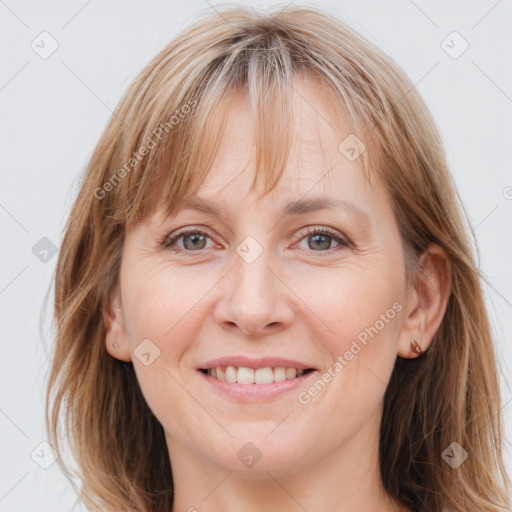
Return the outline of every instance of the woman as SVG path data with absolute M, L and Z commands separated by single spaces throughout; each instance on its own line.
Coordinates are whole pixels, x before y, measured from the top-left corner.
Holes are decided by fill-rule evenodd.
M 124 96 L 92 155 L 69 219 L 59 255 L 55 286 L 56 347 L 48 388 L 48 427 L 52 444 L 61 452 L 57 426 L 60 410 L 67 411 L 67 435 L 82 483 L 82 498 L 90 510 L 182 511 L 244 510 L 409 511 L 509 511 L 509 480 L 502 462 L 500 400 L 495 357 L 478 274 L 437 128 L 423 101 L 401 69 L 361 36 L 320 10 L 292 6 L 266 13 L 233 5 L 199 21 L 166 46 L 141 73 Z

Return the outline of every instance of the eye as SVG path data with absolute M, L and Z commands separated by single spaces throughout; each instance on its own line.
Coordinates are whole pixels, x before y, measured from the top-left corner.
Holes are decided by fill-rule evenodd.
M 307 240 L 307 249 L 317 252 L 327 252 L 333 249 L 337 249 L 350 247 L 349 242 L 341 235 L 336 231 L 330 228 L 321 228 L 312 226 L 303 229 L 299 232 L 298 237 L 300 241 Z M 336 242 L 339 246 L 332 247 L 332 241 Z
M 343 236 L 333 229 L 324 227 L 322 228 L 312 226 L 301 229 L 296 238 L 300 241 L 308 240 L 307 248 L 304 250 L 309 250 L 323 253 L 338 249 L 347 248 L 351 245 Z M 207 240 L 211 238 L 208 233 L 197 228 L 189 228 L 170 235 L 166 236 L 162 243 L 165 248 L 170 250 L 175 253 L 184 253 L 198 252 L 212 247 L 207 247 Z M 332 244 L 334 240 L 338 245 L 333 248 Z
M 190 228 L 171 235 L 167 236 L 162 245 L 174 252 L 180 252 L 184 251 L 189 252 L 197 252 L 194 250 L 202 250 L 206 248 L 206 240 L 210 238 L 208 234 L 196 228 Z M 183 240 L 183 247 L 179 247 L 178 241 Z

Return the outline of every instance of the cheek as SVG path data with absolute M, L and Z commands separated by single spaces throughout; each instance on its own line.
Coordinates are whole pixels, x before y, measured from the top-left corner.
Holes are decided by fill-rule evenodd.
M 347 435 L 354 433 L 374 414 L 376 408 L 382 400 L 397 357 L 397 345 L 401 319 L 402 304 L 398 301 L 400 297 L 398 279 L 388 274 L 385 279 L 379 269 L 366 267 L 358 273 L 354 268 L 350 279 L 339 279 L 336 285 L 332 281 L 330 291 L 321 305 L 318 294 L 315 294 L 318 311 L 322 311 L 321 318 L 330 329 L 321 339 L 323 347 L 327 349 L 331 357 L 319 378 L 322 382 L 316 382 L 300 396 L 299 403 L 304 404 L 304 411 L 315 410 L 317 415 L 329 417 L 333 420 L 324 430 L 335 438 L 343 432 Z M 320 282 L 319 289 L 326 289 Z
M 135 267 L 125 281 L 125 297 L 123 301 L 128 305 L 127 309 L 130 313 L 126 323 L 133 333 L 132 339 L 135 346 L 141 336 L 151 338 L 159 345 L 162 350 L 179 346 L 182 337 L 175 334 L 193 318 L 203 295 L 213 279 L 207 275 L 193 275 L 189 272 L 177 269 L 163 262 L 153 262 Z M 173 338 L 173 344 L 163 342 Z
M 313 304 L 312 309 L 322 312 L 322 318 L 325 318 L 325 322 L 337 335 L 331 332 L 335 338 L 346 339 L 348 335 L 354 337 L 366 328 L 375 324 L 388 310 L 392 310 L 386 319 L 391 321 L 395 317 L 393 305 L 401 296 L 401 276 L 395 275 L 381 264 L 377 265 L 360 265 L 339 270 L 338 276 L 326 275 L 324 279 L 317 279 L 314 289 L 309 288 L 308 303 Z M 397 324 L 396 322 L 387 322 L 386 327 L 391 323 Z M 381 321 L 377 328 L 382 329 Z
M 161 269 L 157 264 L 146 272 L 138 272 L 138 279 L 134 271 L 124 289 L 126 293 L 125 308 L 128 314 L 127 325 L 137 380 L 148 406 L 160 423 L 183 439 L 187 439 L 187 431 L 191 424 L 204 422 L 201 411 L 190 407 L 190 396 L 186 391 L 191 375 L 189 361 L 185 362 L 187 352 L 193 344 L 201 325 L 198 315 L 200 308 L 198 302 L 205 291 L 191 277 L 166 269 Z M 186 422 L 179 418 L 188 417 Z
M 318 311 L 322 311 L 322 319 L 329 329 L 322 338 L 322 342 L 328 349 L 333 361 L 337 361 L 343 366 L 343 370 L 336 372 L 344 376 L 338 381 L 344 381 L 344 386 L 352 385 L 360 391 L 365 387 L 368 378 L 375 379 L 375 374 L 387 383 L 397 356 L 398 335 L 400 331 L 402 305 L 399 301 L 401 296 L 400 277 L 384 270 L 380 264 L 347 271 L 342 278 L 332 282 L 329 288 L 330 292 L 324 298 L 323 305 L 317 304 Z M 318 289 L 325 290 L 326 286 L 319 283 Z
M 171 377 L 175 376 L 181 382 L 189 377 L 190 370 L 193 365 L 188 357 L 194 345 L 200 337 L 199 333 L 204 322 L 206 294 L 219 279 L 207 272 L 199 273 L 195 272 L 179 271 L 167 264 L 158 262 L 145 266 L 133 267 L 125 282 L 123 302 L 126 314 L 126 329 L 128 333 L 135 367 L 143 392 L 148 394 L 148 404 L 154 394 L 162 396 L 172 394 L 178 385 Z M 139 357 L 143 353 L 149 352 L 151 356 Z M 148 359 L 154 361 L 147 366 Z M 179 400 L 179 392 L 175 398 Z

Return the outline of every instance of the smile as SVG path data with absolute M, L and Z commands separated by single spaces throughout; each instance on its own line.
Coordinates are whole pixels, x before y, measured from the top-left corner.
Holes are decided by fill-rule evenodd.
M 219 367 L 199 370 L 216 379 L 222 381 L 247 385 L 254 384 L 269 384 L 275 382 L 281 382 L 287 380 L 295 379 L 313 371 L 313 369 L 300 369 L 280 367 L 251 368 L 242 366 L 238 367 L 235 366 Z
M 301 369 L 278 367 L 272 367 L 256 368 L 228 366 L 203 369 L 198 369 L 199 374 L 214 392 L 241 403 L 260 403 L 276 399 L 280 396 L 292 391 L 300 385 L 304 385 L 319 372 L 313 369 Z M 283 369 L 285 378 L 283 379 Z

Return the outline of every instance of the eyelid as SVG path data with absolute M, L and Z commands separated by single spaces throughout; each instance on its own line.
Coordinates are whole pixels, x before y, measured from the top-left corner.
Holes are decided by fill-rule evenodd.
M 324 234 L 332 238 L 338 242 L 339 246 L 323 251 L 310 251 L 316 252 L 320 255 L 323 253 L 331 254 L 331 251 L 335 251 L 340 248 L 352 248 L 353 244 L 348 238 L 337 230 L 331 227 L 318 225 L 303 226 L 294 237 L 294 243 L 302 240 L 307 237 L 317 234 Z M 189 234 L 198 234 L 206 236 L 213 240 L 214 238 L 209 229 L 201 226 L 187 226 L 165 236 L 161 243 L 164 248 L 169 248 L 176 243 L 176 241 Z M 186 253 L 190 254 L 197 253 L 199 254 L 206 249 L 195 251 L 190 251 L 179 248 L 175 253 Z
M 188 234 L 195 233 L 205 235 L 212 239 L 214 238 L 211 233 L 209 229 L 201 226 L 190 226 L 181 228 L 168 234 L 166 234 L 161 243 L 164 247 L 168 247 L 179 239 Z M 186 251 L 189 252 L 195 252 L 193 251 Z
M 309 235 L 311 236 L 315 234 L 325 234 L 333 238 L 338 240 L 339 242 L 349 246 L 352 245 L 351 241 L 344 235 L 337 230 L 333 228 L 326 226 L 321 226 L 316 224 L 301 228 L 295 238 L 297 240 L 301 240 L 305 237 Z

